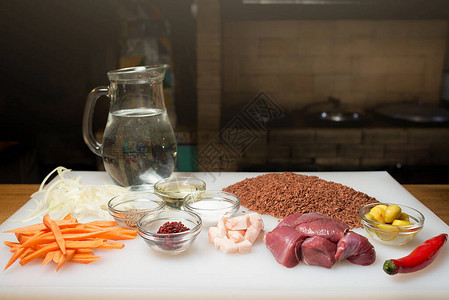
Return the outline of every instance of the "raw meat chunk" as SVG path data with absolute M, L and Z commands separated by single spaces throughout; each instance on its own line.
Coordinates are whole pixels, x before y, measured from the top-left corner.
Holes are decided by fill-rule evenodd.
M 228 238 L 236 243 L 238 243 L 244 240 L 245 240 L 245 235 L 246 235 L 245 231 L 231 231 L 231 230 L 227 232 L 227 236 Z
M 233 241 L 225 237 L 223 238 L 216 237 L 214 241 L 215 247 L 221 251 L 222 252 L 227 254 L 232 253 L 237 253 L 239 249 L 238 245 Z
M 237 243 L 238 248 L 238 252 L 242 254 L 245 253 L 251 253 L 252 243 L 247 240 L 243 240 L 242 242 Z
M 296 220 L 296 224 L 295 229 L 300 232 L 310 237 L 315 236 L 319 236 L 327 239 L 332 242 L 337 243 L 344 235 L 349 229 L 348 225 L 341 221 L 318 213 L 307 213 L 302 215 Z
M 296 227 L 300 222 L 302 214 L 298 213 L 293 214 L 289 215 L 280 222 L 277 226 L 277 227 L 281 226 Z
M 277 262 L 286 267 L 289 268 L 296 266 L 300 262 L 300 257 L 301 245 L 304 240 L 306 236 L 297 231 L 293 228 L 288 226 L 278 226 L 271 231 L 267 233 L 264 240 L 268 249 L 271 251 Z
M 213 241 L 214 247 L 218 250 L 220 250 L 221 240 L 225 238 L 221 237 L 215 237 Z
M 259 235 L 264 226 L 261 216 L 257 213 L 253 213 L 228 219 L 223 217 L 219 220 L 216 227 L 210 227 L 208 231 L 208 238 L 210 243 L 214 244 L 215 248 L 227 254 L 232 253 L 246 253 L 251 252 L 252 245 Z
M 337 249 L 337 245 L 330 241 L 325 238 L 319 236 L 316 236 L 305 239 L 301 246 L 301 258 L 302 262 L 308 265 L 312 265 L 319 266 L 330 269 L 334 265 L 335 261 L 335 254 Z
M 210 243 L 214 243 L 214 240 L 217 236 L 218 238 L 218 227 L 210 227 L 208 231 L 208 238 Z
M 250 220 L 250 226 L 252 226 L 258 229 L 262 230 L 264 229 L 264 225 L 263 221 L 261 217 L 258 213 L 252 213 L 248 215 Z
M 239 216 L 228 219 L 224 219 L 224 223 L 226 228 L 229 230 L 246 230 L 250 225 L 250 219 L 249 215 L 241 215 L 243 216 Z
M 223 218 L 219 220 L 217 224 L 218 231 L 217 236 L 221 237 L 225 237 L 226 235 L 227 230 L 225 226 L 225 219 Z
M 337 251 L 335 256 L 336 260 L 340 261 L 346 259 L 352 263 L 360 265 L 369 265 L 375 262 L 376 256 L 375 250 L 372 244 L 368 240 L 367 238 L 354 232 L 350 231 L 337 243 Z
M 260 227 L 258 228 L 252 225 L 246 230 L 244 237 L 244 239 L 248 240 L 249 242 L 254 243 L 258 236 L 261 231 Z

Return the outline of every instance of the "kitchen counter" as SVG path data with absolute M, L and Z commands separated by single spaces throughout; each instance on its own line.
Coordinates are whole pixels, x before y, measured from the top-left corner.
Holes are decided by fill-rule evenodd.
M 404 188 L 425 205 L 447 224 L 449 224 L 449 185 L 403 185 Z M 35 192 L 39 189 L 39 185 L 31 184 L 2 184 L 0 187 L 0 224 L 4 222 L 7 219 L 30 199 L 31 194 Z
M 449 186 L 424 185 L 402 186 L 386 172 L 368 172 L 321 172 L 303 173 L 349 186 L 383 201 L 393 201 L 414 207 L 423 213 L 426 219 L 424 228 L 412 242 L 402 247 L 391 247 L 375 242 L 376 261 L 368 266 L 358 266 L 346 261 L 335 264 L 332 270 L 301 264 L 293 268 L 285 268 L 276 261 L 260 239 L 256 241 L 248 255 L 225 255 L 209 244 L 206 228 L 201 232 L 190 249 L 179 256 L 165 256 L 150 250 L 141 239 L 129 240 L 121 251 L 101 251 L 101 260 L 88 266 L 71 264 L 55 273 L 52 265 L 42 267 L 38 261 L 23 268 L 16 263 L 0 274 L 0 294 L 10 299 L 46 299 L 50 298 L 79 299 L 122 299 L 126 297 L 136 299 L 286 299 L 369 299 L 405 297 L 410 300 L 423 298 L 446 299 L 449 294 L 448 280 L 449 248 L 443 248 L 433 265 L 419 272 L 392 277 L 382 272 L 382 264 L 387 259 L 404 256 L 409 253 L 427 238 L 449 232 L 449 211 L 445 204 L 449 191 Z M 28 210 L 34 208 L 34 203 L 28 202 L 30 195 L 38 189 L 39 185 L 0 185 L 0 203 L 3 209 L 0 228 L 2 240 L 14 240 L 13 236 L 2 231 L 17 227 L 16 220 L 25 216 Z M 206 173 L 199 172 L 194 175 L 204 180 L 210 190 L 220 189 L 247 178 L 257 176 L 262 173 L 238 172 Z M 105 172 L 78 171 L 72 173 L 87 184 L 113 183 Z M 269 215 L 262 215 L 266 231 L 275 227 L 279 220 Z M 0 251 L 0 261 L 5 265 L 11 255 L 6 248 Z M 354 227 L 353 232 L 366 235 L 363 229 Z M 181 279 L 174 284 L 171 279 L 174 274 Z

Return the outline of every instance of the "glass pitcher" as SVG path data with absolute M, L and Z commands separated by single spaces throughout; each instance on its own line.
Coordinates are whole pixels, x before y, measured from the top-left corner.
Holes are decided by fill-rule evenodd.
M 107 73 L 111 85 L 98 87 L 91 91 L 87 99 L 83 120 L 83 138 L 89 148 L 96 154 L 103 158 L 104 167 L 115 182 L 123 186 L 129 186 L 145 184 L 153 184 L 160 179 L 170 177 L 175 167 L 177 152 L 177 146 L 173 129 L 170 123 L 165 106 L 163 91 L 163 80 L 169 65 L 159 65 L 155 66 L 145 66 L 115 70 Z M 92 119 L 96 102 L 100 96 L 107 96 L 110 100 L 110 107 L 106 126 L 104 131 L 102 143 L 97 141 L 92 131 Z

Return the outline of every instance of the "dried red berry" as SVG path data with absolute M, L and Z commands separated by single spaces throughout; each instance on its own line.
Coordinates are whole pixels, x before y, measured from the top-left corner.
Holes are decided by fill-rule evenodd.
M 184 225 L 181 221 L 177 222 L 167 222 L 162 225 L 159 229 L 157 233 L 161 234 L 165 234 L 176 233 L 182 232 L 190 230 L 189 228 Z

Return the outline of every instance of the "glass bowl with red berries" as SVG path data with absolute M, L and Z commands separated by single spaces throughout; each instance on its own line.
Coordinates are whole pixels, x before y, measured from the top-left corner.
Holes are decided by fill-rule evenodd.
M 151 249 L 164 254 L 175 255 L 182 253 L 188 249 L 201 231 L 202 227 L 202 219 L 195 213 L 189 211 L 169 209 L 166 210 L 153 212 L 145 215 L 137 222 L 138 233 L 144 240 L 148 244 Z

